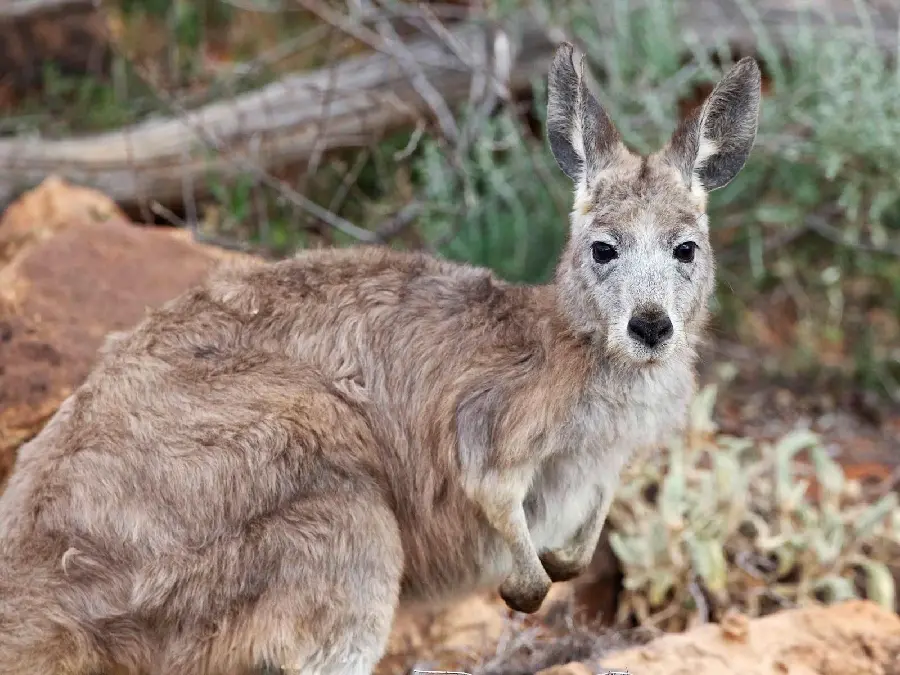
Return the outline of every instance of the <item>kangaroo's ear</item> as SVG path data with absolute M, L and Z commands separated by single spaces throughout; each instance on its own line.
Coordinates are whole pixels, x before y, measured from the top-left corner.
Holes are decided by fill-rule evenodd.
M 566 175 L 575 182 L 589 182 L 592 177 L 615 162 L 621 142 L 621 137 L 604 109 L 588 89 L 583 78 L 584 59 L 580 59 L 578 72 L 573 63 L 573 45 L 564 41 L 557 49 L 549 70 L 547 128 L 550 148 L 559 166 Z
M 662 151 L 667 160 L 677 168 L 691 191 L 706 193 L 725 186 L 739 173 L 748 158 L 757 134 L 761 92 L 761 73 L 756 61 L 750 57 L 745 57 L 738 62 L 719 82 L 700 108 L 696 110 L 679 125 L 666 148 Z

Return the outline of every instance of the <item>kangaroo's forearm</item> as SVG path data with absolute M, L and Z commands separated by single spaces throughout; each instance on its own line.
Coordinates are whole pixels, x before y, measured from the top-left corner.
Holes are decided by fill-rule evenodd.
M 586 518 L 564 545 L 558 548 L 542 551 L 540 557 L 542 565 L 552 581 L 556 582 L 569 580 L 581 574 L 589 565 L 600 539 L 612 500 L 612 490 L 608 489 L 598 488 L 596 499 Z

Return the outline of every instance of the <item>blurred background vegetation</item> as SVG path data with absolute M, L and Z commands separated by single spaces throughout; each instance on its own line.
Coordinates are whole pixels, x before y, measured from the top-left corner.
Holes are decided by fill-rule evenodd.
M 711 220 L 720 267 L 715 333 L 750 348 L 758 347 L 762 366 L 775 373 L 845 378 L 900 402 L 900 190 L 900 70 L 874 39 L 841 39 L 837 27 L 829 41 L 800 24 L 789 44 L 775 47 L 761 27 L 755 43 L 768 75 L 759 138 L 748 165 L 732 185 L 712 195 Z M 342 219 L 372 229 L 408 207 L 395 239 L 398 245 L 426 246 L 448 257 L 488 266 L 513 282 L 547 281 L 564 240 L 571 189 L 547 151 L 542 133 L 545 102 L 541 73 L 535 73 L 532 90 L 476 119 L 466 143 L 454 147 L 431 120 L 389 134 L 365 147 L 334 153 L 315 167 L 285 166 L 277 178 Z M 370 48 L 328 18 L 354 14 L 333 5 L 269 0 L 107 0 L 104 6 L 114 51 L 108 75 L 62 74 L 47 66 L 41 89 L 8 104 L 0 130 L 6 136 L 37 130 L 48 138 L 106 130 L 172 111 L 173 100 L 183 109 L 246 92 L 293 71 L 317 68 Z M 646 152 L 663 143 L 689 105 L 696 103 L 736 54 L 724 38 L 714 49 L 693 43 L 674 19 L 672 0 L 530 2 L 511 0 L 493 3 L 430 3 L 429 17 L 478 16 L 501 22 L 525 7 L 577 41 L 600 80 L 598 92 L 631 147 Z M 209 191 L 190 208 L 201 230 L 220 239 L 236 240 L 275 256 L 317 243 L 353 244 L 353 237 L 324 227 L 321 219 L 249 173 L 226 178 L 209 175 Z M 463 105 L 456 108 L 460 127 L 480 113 Z M 183 222 L 184 204 L 170 210 L 172 222 Z
M 747 167 L 731 185 L 713 195 L 710 215 L 720 268 L 715 332 L 747 347 L 760 347 L 763 367 L 775 372 L 846 378 L 900 402 L 900 190 L 900 72 L 873 39 L 827 39 L 799 25 L 790 44 L 772 48 L 762 28 L 756 40 L 766 71 L 766 93 L 758 141 Z M 466 147 L 453 147 L 428 120 L 416 129 L 402 129 L 366 147 L 332 154 L 311 173 L 296 165 L 280 172 L 279 178 L 336 215 L 363 228 L 373 228 L 412 203 L 415 213 L 396 240 L 402 245 L 427 246 L 446 256 L 490 267 L 509 280 L 538 283 L 549 278 L 564 237 L 571 189 L 546 149 L 542 133 L 545 102 L 541 73 L 535 73 L 533 91 L 477 120 Z M 368 48 L 345 31 L 328 23 L 314 4 L 263 0 L 108 0 L 105 6 L 115 51 L 109 77 L 63 75 L 48 67 L 42 90 L 17 102 L 2 124 L 6 135 L 32 129 L 58 136 L 113 128 L 170 110 L 173 99 L 186 108 L 254 89 L 290 71 L 317 68 Z M 453 17 L 467 11 L 500 21 L 526 6 L 577 40 L 601 81 L 598 92 L 631 147 L 646 152 L 664 142 L 686 105 L 695 104 L 735 55 L 725 39 L 713 49 L 690 42 L 674 18 L 672 0 L 591 2 L 582 0 L 537 4 L 511 0 L 484 4 L 449 3 L 432 7 L 432 14 Z M 192 207 L 202 230 L 278 255 L 318 242 L 353 243 L 249 174 L 232 179 L 209 176 L 209 194 Z M 462 106 L 457 111 L 461 123 L 478 112 Z
M 747 167 L 732 184 L 712 196 L 711 220 L 720 269 L 714 333 L 756 351 L 761 366 L 772 372 L 848 380 L 900 402 L 900 190 L 900 70 L 877 42 L 858 35 L 844 40 L 836 26 L 827 41 L 800 21 L 789 44 L 775 45 L 758 25 L 755 48 L 766 69 L 766 92 L 758 141 Z M 451 143 L 432 120 L 388 134 L 365 147 L 332 153 L 314 168 L 292 165 L 275 172 L 282 183 L 357 227 L 373 228 L 399 214 L 395 244 L 425 246 L 451 258 L 489 266 L 511 281 L 546 282 L 564 239 L 571 189 L 548 152 L 541 132 L 545 105 L 542 73 L 534 73 L 532 88 L 484 114 L 464 105 L 454 109 L 461 129 L 474 116 L 466 143 Z M 317 68 L 371 48 L 334 21 L 334 15 L 354 21 L 354 5 L 268 0 L 107 0 L 104 8 L 114 56 L 106 76 L 61 74 L 47 67 L 41 89 L 8 105 L 0 131 L 7 136 L 37 130 L 49 138 L 105 130 L 181 109 L 250 91 L 293 71 Z M 379 10 L 400 15 L 399 7 L 425 7 L 421 15 L 450 22 L 463 16 L 502 22 L 525 8 L 577 42 L 600 79 L 597 90 L 631 147 L 646 152 L 664 142 L 680 115 L 697 102 L 736 55 L 734 45 L 713 36 L 700 48 L 676 22 L 673 0 L 576 0 L 532 2 L 509 0 L 501 2 L 378 3 Z M 315 243 L 353 243 L 353 238 L 323 225 L 322 220 L 249 172 L 235 177 L 208 176 L 208 192 L 188 209 L 198 228 L 219 240 L 235 240 L 277 257 Z M 170 208 L 170 221 L 182 223 L 186 205 Z M 738 3 L 753 24 L 753 3 Z

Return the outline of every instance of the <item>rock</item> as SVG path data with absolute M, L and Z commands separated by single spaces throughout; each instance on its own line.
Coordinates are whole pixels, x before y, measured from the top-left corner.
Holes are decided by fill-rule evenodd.
M 76 223 L 90 223 L 106 221 L 112 219 L 127 220 L 126 216 L 112 200 L 103 194 L 91 189 L 73 185 L 56 176 L 50 176 L 35 188 L 25 193 L 8 207 L 0 220 L 0 267 L 6 264 L 24 248 Z
M 445 612 L 441 613 L 430 627 L 429 636 L 432 642 L 453 650 L 470 650 L 483 651 L 497 643 L 509 623 L 509 610 L 499 597 L 479 595 L 475 595 L 451 606 Z
M 728 639 L 736 641 L 745 641 L 749 632 L 749 621 L 747 617 L 733 609 L 729 609 L 722 618 L 720 625 L 723 636 Z
M 243 256 L 194 243 L 187 232 L 166 228 L 140 227 L 124 220 L 115 205 L 94 193 L 50 180 L 9 208 L 0 227 L 12 257 L 0 271 L 0 488 L 14 460 L 14 449 L 37 432 L 65 397 L 82 381 L 92 366 L 97 350 L 107 333 L 131 327 L 142 318 L 147 308 L 160 305 L 201 280 L 219 261 Z M 109 217 L 103 221 L 91 216 L 105 212 Z
M 555 666 L 540 671 L 535 675 L 595 675 L 594 671 L 584 664 L 579 662 L 571 662 L 567 664 Z
M 768 675 L 788 673 L 792 675 L 893 675 L 900 671 L 900 617 L 870 601 L 849 601 L 837 605 L 789 610 L 753 620 L 732 616 L 726 625 L 708 624 L 681 634 L 665 635 L 644 646 L 615 652 L 602 659 L 601 671 L 628 671 L 637 675 Z

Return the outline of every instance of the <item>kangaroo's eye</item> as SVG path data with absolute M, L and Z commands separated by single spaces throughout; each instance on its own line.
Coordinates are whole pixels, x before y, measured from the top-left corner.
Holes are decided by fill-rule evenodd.
M 697 247 L 696 243 L 692 241 L 688 241 L 676 246 L 673 253 L 674 257 L 681 262 L 688 263 L 694 261 L 695 252 Z
M 605 264 L 618 257 L 618 254 L 616 250 L 612 245 L 602 242 L 593 242 L 592 247 L 592 253 L 594 261 L 601 264 Z

